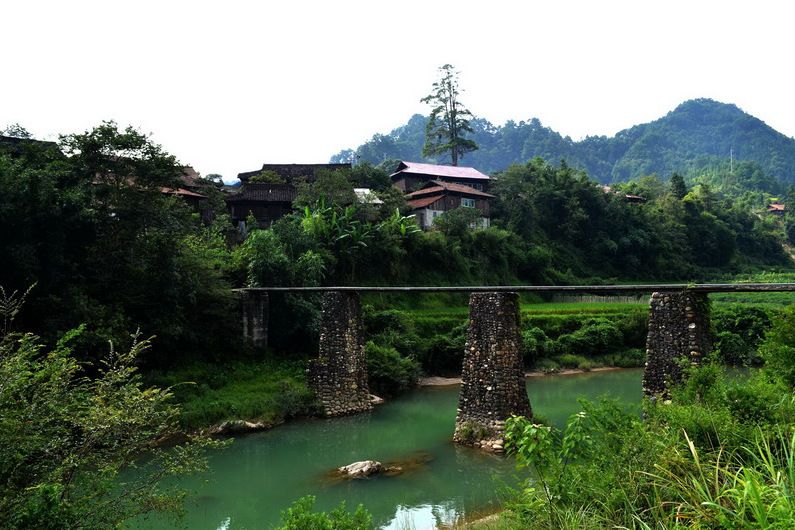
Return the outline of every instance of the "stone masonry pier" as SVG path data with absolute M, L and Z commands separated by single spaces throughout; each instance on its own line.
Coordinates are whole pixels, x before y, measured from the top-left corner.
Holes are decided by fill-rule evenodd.
M 706 293 L 687 291 L 677 292 L 654 292 L 651 297 L 646 352 L 646 362 L 643 380 L 643 391 L 648 396 L 669 397 L 669 388 L 683 381 L 683 371 L 687 366 L 698 364 L 710 352 L 711 346 L 709 331 L 709 302 Z
M 245 341 L 256 348 L 266 348 L 268 344 L 269 298 L 268 292 L 260 290 L 237 290 L 241 315 L 242 333 Z
M 471 293 L 469 304 L 470 320 L 465 347 L 460 394 L 454 436 L 456 442 L 498 452 L 502 452 L 505 420 L 512 415 L 532 416 L 526 390 L 521 347 L 518 294 L 506 292 Z
M 324 415 L 329 416 L 338 416 L 357 413 L 371 410 L 367 371 L 364 349 L 360 299 L 357 292 L 330 291 L 325 293 L 322 304 L 319 356 L 310 362 L 308 373 L 309 385 L 316 394 L 322 406 Z

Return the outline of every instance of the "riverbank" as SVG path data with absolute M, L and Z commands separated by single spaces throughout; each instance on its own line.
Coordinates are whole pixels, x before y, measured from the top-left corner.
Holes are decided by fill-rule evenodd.
M 582 374 L 592 372 L 600 372 L 621 370 L 632 369 L 625 367 L 617 367 L 609 366 L 607 367 L 598 367 L 590 369 L 566 369 L 554 372 L 532 371 L 525 373 L 525 378 L 530 378 L 539 377 L 564 375 L 562 376 Z M 418 382 L 418 386 L 447 386 L 460 385 L 462 381 L 461 377 L 448 377 L 433 376 L 420 378 Z
M 295 418 L 313 417 L 319 413 L 313 394 L 306 384 L 304 365 L 297 361 L 272 359 L 267 361 L 237 361 L 226 363 L 196 363 L 170 371 L 151 372 L 146 375 L 146 383 L 171 389 L 175 401 L 182 409 L 180 422 L 185 432 L 196 432 L 200 431 L 233 435 L 270 429 Z M 626 369 L 622 367 L 607 366 L 588 369 L 569 368 L 554 372 L 528 371 L 525 375 L 528 379 L 561 375 L 565 376 L 594 372 L 601 372 Z M 461 377 L 448 377 L 431 376 L 419 378 L 417 387 L 461 385 Z M 218 429 L 226 423 L 229 429 Z
M 181 407 L 180 424 L 187 433 L 216 427 L 225 422 L 244 421 L 259 425 L 256 430 L 264 430 L 283 423 L 291 418 L 311 416 L 318 412 L 313 394 L 307 385 L 304 365 L 300 361 L 273 359 L 266 360 L 242 360 L 214 363 L 196 363 L 167 371 L 150 372 L 144 375 L 146 384 L 171 389 L 174 401 Z

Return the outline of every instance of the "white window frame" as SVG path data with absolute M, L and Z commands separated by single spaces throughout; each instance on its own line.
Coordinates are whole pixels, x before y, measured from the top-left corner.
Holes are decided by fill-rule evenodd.
M 461 199 L 461 206 L 464 207 L 475 208 L 476 206 L 476 201 L 477 200 L 469 198 L 463 197 Z

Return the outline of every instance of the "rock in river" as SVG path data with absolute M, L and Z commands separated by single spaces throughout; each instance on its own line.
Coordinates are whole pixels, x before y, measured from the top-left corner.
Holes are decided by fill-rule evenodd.
M 212 434 L 219 435 L 229 435 L 240 434 L 262 430 L 267 428 L 268 426 L 260 422 L 256 422 L 256 423 L 243 420 L 233 420 L 229 421 L 225 421 L 213 428 Z
M 382 463 L 371 460 L 366 460 L 357 462 L 338 468 L 339 472 L 351 478 L 364 478 L 384 471 L 385 469 Z

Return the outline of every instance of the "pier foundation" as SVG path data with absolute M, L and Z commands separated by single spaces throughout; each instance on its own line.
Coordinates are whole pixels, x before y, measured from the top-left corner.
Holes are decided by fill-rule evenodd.
M 505 422 L 511 415 L 531 416 L 532 412 L 527 394 L 521 352 L 521 338 L 519 322 L 519 301 L 517 293 L 497 292 L 471 293 L 469 304 L 470 319 L 465 347 L 460 394 L 454 436 L 456 442 L 502 453 Z
M 646 352 L 646 361 L 643 380 L 643 390 L 646 395 L 668 399 L 670 387 L 682 382 L 685 368 L 699 363 L 710 353 L 711 341 L 709 334 L 709 302 L 706 293 L 682 292 L 654 292 L 651 297 Z
M 325 293 L 322 304 L 321 326 L 318 358 L 310 361 L 308 372 L 308 383 L 316 394 L 322 406 L 324 415 L 331 417 L 357 413 L 371 410 L 367 370 L 364 349 L 360 299 L 358 293 L 345 291 L 332 291 Z

